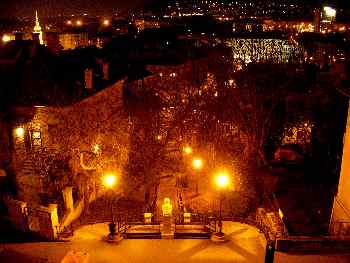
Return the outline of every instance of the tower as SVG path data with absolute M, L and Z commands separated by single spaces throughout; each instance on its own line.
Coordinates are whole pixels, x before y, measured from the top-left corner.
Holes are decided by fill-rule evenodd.
M 321 12 L 320 8 L 316 8 L 314 11 L 314 32 L 315 32 L 319 33 L 320 31 L 321 16 Z
M 44 44 L 43 40 L 43 36 L 41 28 L 39 21 L 37 10 L 35 13 L 36 17 L 34 29 L 33 33 L 39 34 L 39 41 L 41 45 Z

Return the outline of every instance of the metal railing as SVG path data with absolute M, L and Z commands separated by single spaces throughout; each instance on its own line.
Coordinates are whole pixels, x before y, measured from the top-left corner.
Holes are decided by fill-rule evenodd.
M 209 233 L 216 232 L 217 228 L 217 220 L 215 217 L 211 217 L 207 215 L 201 214 L 191 214 L 191 218 L 187 223 L 182 214 L 175 216 L 175 232 L 181 230 L 182 230 L 188 226 L 193 226 L 193 228 L 200 226 L 202 226 L 202 229 L 203 233 Z

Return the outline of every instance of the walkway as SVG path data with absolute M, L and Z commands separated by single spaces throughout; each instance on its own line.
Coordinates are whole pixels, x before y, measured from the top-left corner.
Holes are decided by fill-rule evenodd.
M 224 262 L 249 262 L 251 263 L 264 261 L 264 240 L 262 236 L 256 228 L 243 224 L 230 222 L 224 224 L 224 228 L 229 240 L 225 243 L 217 244 L 209 240 L 124 240 L 117 244 L 109 244 L 101 240 L 108 231 L 107 224 L 99 224 L 88 226 L 84 226 L 76 232 L 71 242 L 53 243 L 38 243 L 12 244 L 0 245 L 0 246 L 16 256 L 16 262 L 58 262 L 71 250 L 76 250 L 89 253 L 90 258 L 89 262 L 98 263 L 116 262 L 121 263 L 141 263 L 165 262 L 169 263 L 186 262 L 194 263 L 197 262 L 206 263 L 213 262 L 217 263 Z M 2 257 L 0 252 L 0 262 L 5 263 L 14 261 Z M 19 261 L 22 256 L 24 261 Z M 30 261 L 31 257 L 34 261 Z

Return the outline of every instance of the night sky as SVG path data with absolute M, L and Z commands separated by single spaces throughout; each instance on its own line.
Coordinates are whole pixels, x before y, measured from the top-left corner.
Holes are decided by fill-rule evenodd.
M 121 7 L 135 7 L 150 6 L 152 5 L 157 6 L 160 4 L 166 4 L 169 0 L 0 0 L 0 16 L 32 16 L 33 10 L 38 9 L 41 16 L 63 14 L 69 14 L 82 12 L 86 12 L 96 14 L 107 15 L 111 13 L 113 9 Z M 311 3 L 324 2 L 336 3 L 343 8 L 350 9 L 350 0 L 281 0 L 287 2 L 296 2 L 300 1 L 305 3 L 307 2 Z M 255 0 L 245 0 L 250 2 Z
M 59 13 L 70 14 L 79 12 L 100 13 L 107 13 L 105 14 L 111 13 L 114 8 L 127 7 L 141 7 L 145 5 L 148 5 L 152 2 L 161 1 L 159 0 L 0 0 L 0 16 L 8 16 L 9 14 L 15 16 L 27 16 L 32 14 L 34 9 L 38 9 L 40 14 L 44 16 L 47 15 L 56 15 Z M 168 1 L 166 0 L 160 0 L 163 1 Z

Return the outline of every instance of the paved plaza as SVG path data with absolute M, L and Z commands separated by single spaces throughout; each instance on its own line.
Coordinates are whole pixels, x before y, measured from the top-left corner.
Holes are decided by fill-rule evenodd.
M 244 224 L 236 223 L 226 223 L 224 227 L 228 237 L 228 241 L 224 243 L 218 244 L 206 239 L 156 240 L 148 239 L 128 240 L 124 240 L 117 244 L 115 243 L 109 244 L 102 240 L 108 232 L 108 228 L 106 224 L 100 224 L 85 226 L 77 230 L 71 242 L 40 243 L 12 244 L 0 245 L 5 251 L 3 258 L 0 257 L 0 262 L 13 262 L 13 260 L 6 261 L 6 253 L 12 253 L 24 259 L 18 262 L 59 262 L 69 251 L 74 250 L 88 253 L 90 258 L 90 262 L 102 263 L 103 262 L 116 262 L 121 263 L 140 262 L 165 262 L 169 263 L 174 262 L 248 262 L 263 262 L 265 250 L 265 245 L 263 237 L 256 228 Z
M 204 239 L 180 239 L 172 240 L 142 239 L 135 239 L 123 240 L 119 243 L 108 243 L 103 240 L 108 232 L 107 224 L 86 225 L 76 231 L 71 241 L 67 242 L 48 242 L 16 244 L 4 244 L 0 245 L 1 250 L 0 255 L 0 262 L 4 263 L 11 262 L 21 263 L 46 262 L 56 263 L 61 261 L 68 252 L 72 251 L 78 251 L 82 253 L 87 253 L 90 263 L 105 263 L 109 262 L 128 263 L 143 263 L 164 262 L 168 263 L 187 262 L 209 263 L 240 262 L 264 262 L 265 247 L 266 241 L 260 232 L 255 228 L 245 224 L 224 222 L 224 230 L 227 237 L 227 241 L 223 243 L 213 243 L 212 241 Z M 302 262 L 315 262 L 319 263 L 326 262 L 334 263 L 343 262 L 350 262 L 350 255 L 335 256 L 323 255 L 289 255 L 281 253 L 276 253 L 275 262 L 287 263 L 291 262 L 295 263 Z

